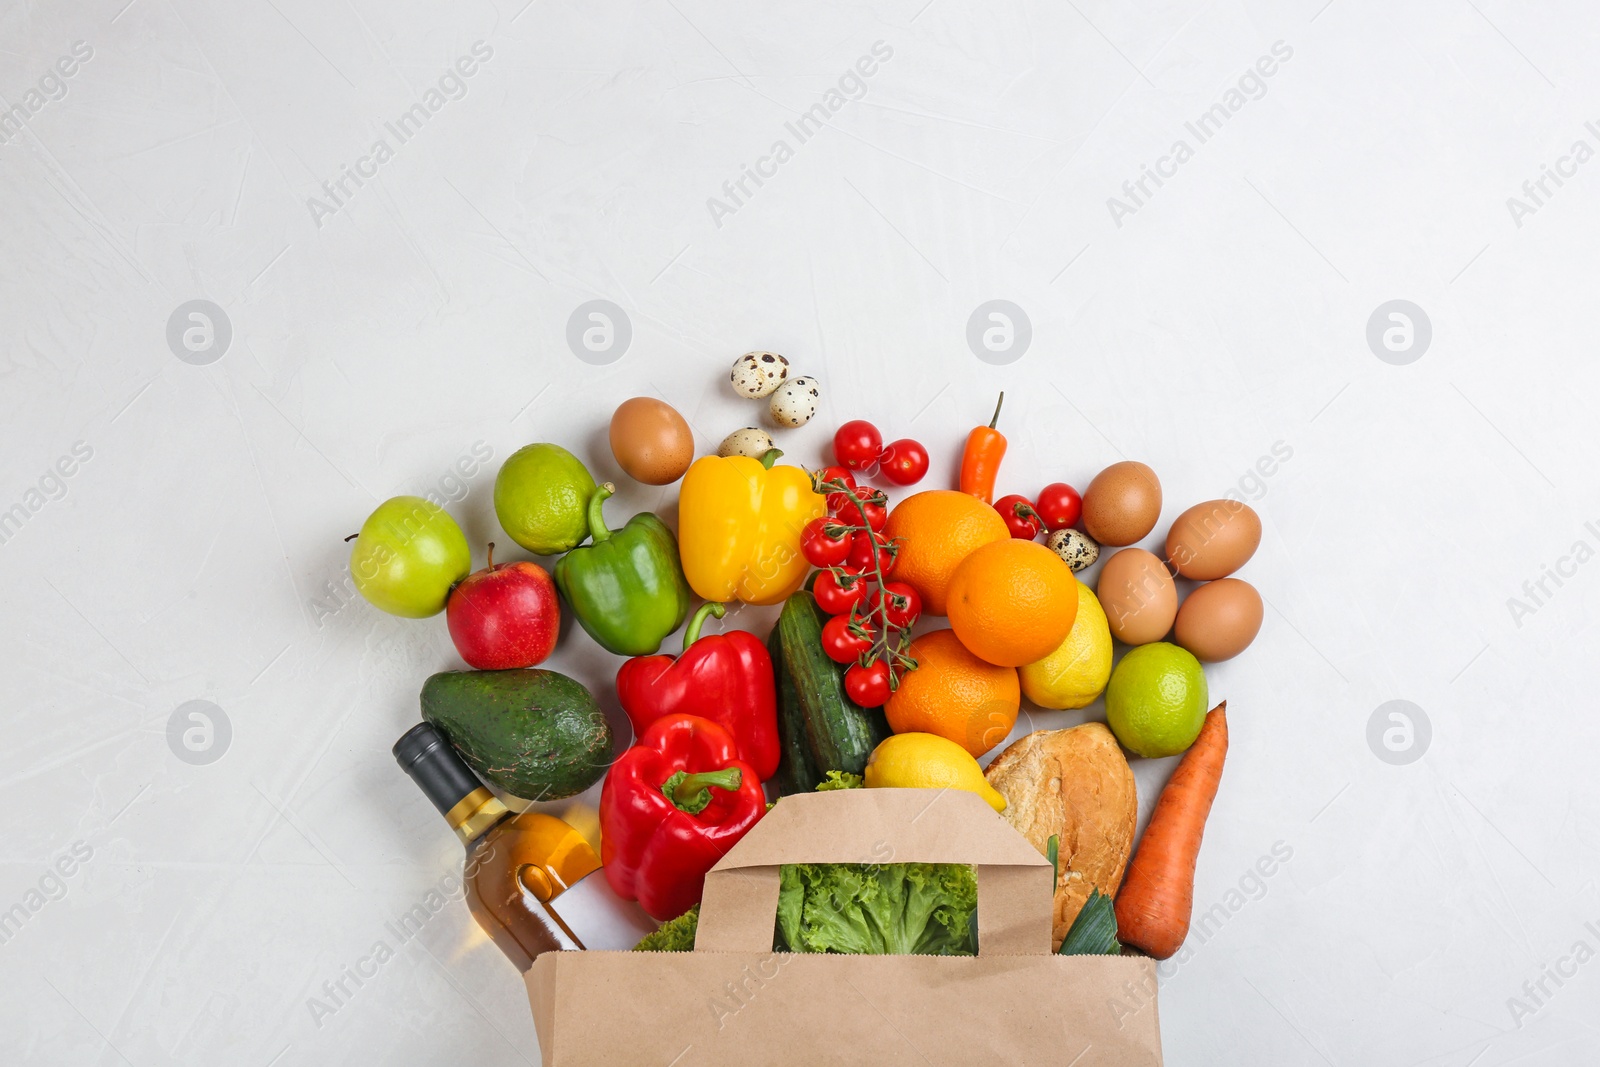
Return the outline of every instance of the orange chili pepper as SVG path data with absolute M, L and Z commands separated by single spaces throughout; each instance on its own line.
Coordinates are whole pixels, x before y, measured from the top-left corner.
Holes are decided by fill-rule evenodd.
M 999 468 L 1007 447 L 1006 438 L 995 429 L 1004 396 L 1001 391 L 993 417 L 988 425 L 976 427 L 969 433 L 962 457 L 959 484 L 960 491 L 974 496 L 986 503 L 991 503 Z

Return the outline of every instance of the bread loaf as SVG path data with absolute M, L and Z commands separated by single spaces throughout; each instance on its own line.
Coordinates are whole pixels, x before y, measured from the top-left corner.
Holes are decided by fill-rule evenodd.
M 1058 948 L 1093 888 L 1113 897 L 1119 887 L 1131 852 L 1137 815 L 1136 787 L 1132 772 L 1114 736 L 1103 723 L 1094 722 L 1063 730 L 1034 732 L 1017 740 L 997 756 L 986 771 L 987 781 L 1008 800 L 1003 816 L 1043 854 L 1052 835 L 1059 837 L 1058 874 L 1053 903 L 1053 946 Z

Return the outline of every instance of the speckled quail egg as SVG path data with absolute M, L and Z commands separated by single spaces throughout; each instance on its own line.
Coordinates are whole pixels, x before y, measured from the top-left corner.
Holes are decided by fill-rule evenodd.
M 769 451 L 775 447 L 773 440 L 769 434 L 759 428 L 748 427 L 739 429 L 728 435 L 720 445 L 717 453 L 719 457 L 743 456 L 759 460 Z
M 734 389 L 740 396 L 755 399 L 767 398 L 788 378 L 789 364 L 784 356 L 768 351 L 751 351 L 735 360 L 731 373 L 731 381 Z
M 1063 559 L 1074 573 L 1080 572 L 1095 562 L 1100 552 L 1100 545 L 1087 535 L 1074 529 L 1066 528 L 1052 532 L 1047 539 L 1047 545 Z
M 772 416 L 779 424 L 793 428 L 803 426 L 815 415 L 820 397 L 818 382 L 815 378 L 800 376 L 787 381 L 772 394 L 770 408 Z

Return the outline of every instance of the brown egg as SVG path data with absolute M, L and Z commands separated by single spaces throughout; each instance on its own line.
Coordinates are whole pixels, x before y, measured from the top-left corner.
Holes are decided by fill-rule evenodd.
M 1153 529 L 1160 516 L 1162 495 L 1159 479 L 1148 465 L 1134 461 L 1123 461 L 1107 467 L 1094 478 L 1082 498 L 1082 516 L 1085 529 L 1100 544 L 1108 546 L 1125 546 L 1142 539 Z
M 1175 629 L 1175 642 L 1204 662 L 1217 662 L 1232 658 L 1249 646 L 1259 632 L 1264 616 L 1263 602 L 1258 592 L 1247 582 L 1234 578 L 1223 578 L 1200 586 L 1188 595 L 1177 614 Z
M 1165 543 L 1166 558 L 1183 577 L 1199 580 L 1211 580 L 1225 577 L 1233 573 L 1249 560 L 1260 543 L 1262 528 L 1258 514 L 1244 502 L 1231 499 L 1218 499 L 1198 504 L 1183 512 L 1172 525 Z
M 691 430 L 684 418 L 671 406 L 656 398 L 636 397 L 625 401 L 617 408 L 611 420 L 609 432 L 610 447 L 618 463 L 630 477 L 649 485 L 665 485 L 680 478 L 693 460 L 694 444 Z
M 1111 556 L 1103 566 L 1097 586 L 1097 595 L 1106 614 L 1111 632 L 1118 639 L 1129 645 L 1137 645 L 1159 640 L 1171 630 L 1178 605 L 1176 587 L 1164 563 L 1151 552 L 1137 548 L 1124 548 Z

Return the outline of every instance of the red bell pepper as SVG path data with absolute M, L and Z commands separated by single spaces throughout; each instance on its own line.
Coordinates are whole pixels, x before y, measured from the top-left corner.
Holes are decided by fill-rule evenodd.
M 605 878 L 621 898 L 638 901 L 644 911 L 660 922 L 675 918 L 700 901 L 706 872 L 765 814 L 766 804 L 761 784 L 751 765 L 737 758 L 735 737 L 719 724 L 693 715 L 673 715 L 655 720 L 610 769 L 603 787 L 599 809 Z
M 616 683 L 619 702 L 631 721 L 636 735 L 642 735 L 651 723 L 666 715 L 688 713 L 712 720 L 727 728 L 737 740 L 740 758 L 752 765 L 761 782 L 773 776 L 780 761 L 774 668 L 765 644 L 751 633 L 738 630 L 700 637 L 700 629 L 708 614 L 724 617 L 724 605 L 715 602 L 703 605 L 692 618 L 685 632 L 682 654 L 675 659 L 665 654 L 637 657 L 626 661 L 618 671 Z

